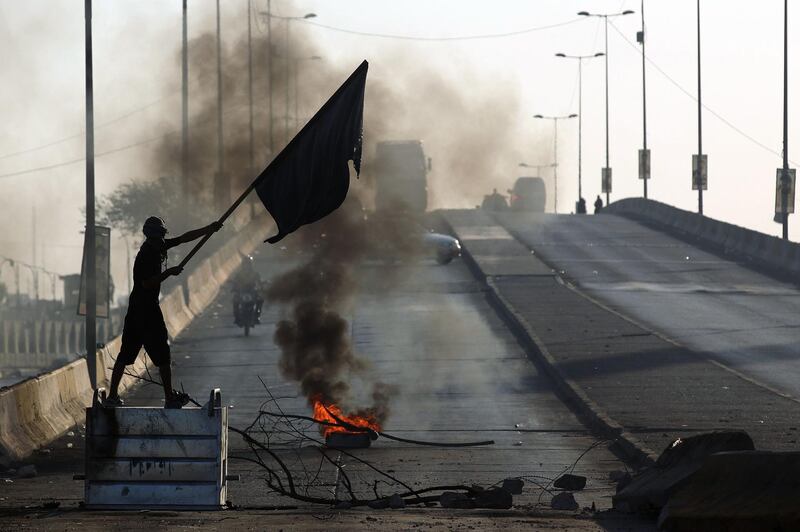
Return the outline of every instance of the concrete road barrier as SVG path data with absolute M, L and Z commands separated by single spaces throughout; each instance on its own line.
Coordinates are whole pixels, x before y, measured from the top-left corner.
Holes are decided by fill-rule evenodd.
M 776 237 L 682 210 L 659 202 L 637 198 L 629 198 L 612 203 L 604 209 L 603 213 L 620 215 L 653 225 L 682 238 L 700 242 L 717 251 L 745 260 L 770 272 L 794 278 L 800 273 L 800 244 L 793 242 L 786 242 Z

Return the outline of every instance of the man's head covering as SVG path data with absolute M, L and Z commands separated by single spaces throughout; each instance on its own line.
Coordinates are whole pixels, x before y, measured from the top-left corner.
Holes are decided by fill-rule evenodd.
M 150 216 L 145 222 L 142 230 L 146 237 L 151 238 L 163 238 L 168 232 L 164 220 L 155 216 Z

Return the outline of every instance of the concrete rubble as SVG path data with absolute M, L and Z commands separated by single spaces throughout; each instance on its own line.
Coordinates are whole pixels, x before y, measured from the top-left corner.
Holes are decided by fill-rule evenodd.
M 551 508 L 558 510 L 563 510 L 572 511 L 577 510 L 579 506 L 572 493 L 567 491 L 555 494 L 551 501 Z
M 656 513 L 663 507 L 678 484 L 698 470 L 710 455 L 720 452 L 754 450 L 754 444 L 749 435 L 741 430 L 707 433 L 676 440 L 663 451 L 653 466 L 634 476 L 630 482 L 617 492 L 613 499 L 614 508 L 625 512 L 646 513 Z
M 586 485 L 587 478 L 584 476 L 569 474 L 565 474 L 556 479 L 553 486 L 557 489 L 569 491 L 581 491 Z

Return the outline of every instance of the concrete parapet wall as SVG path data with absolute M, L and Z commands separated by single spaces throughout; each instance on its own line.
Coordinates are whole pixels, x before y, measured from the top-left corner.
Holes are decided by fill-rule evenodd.
M 0 463 L 24 459 L 36 449 L 49 443 L 78 423 L 83 423 L 86 407 L 90 404 L 92 395 L 86 359 L 80 358 L 61 367 L 0 390 Z M 222 286 L 241 264 L 241 253 L 248 254 L 267 236 L 272 224 L 265 214 L 248 221 L 232 239 L 213 255 L 199 265 L 189 277 L 188 299 L 179 285 L 163 298 L 161 304 L 170 335 L 177 336 L 190 324 L 194 317 L 205 309 L 214 299 Z M 51 341 L 46 338 L 52 333 L 54 342 L 70 351 L 77 347 L 83 328 L 65 325 L 44 325 L 37 337 L 45 336 L 45 344 L 41 348 L 47 349 Z M 107 386 L 113 364 L 121 345 L 121 337 L 116 336 L 95 353 L 98 370 L 98 385 Z M 10 346 L 20 338 L 31 341 L 33 334 L 24 335 L 19 331 L 26 330 L 20 323 L 2 323 L 0 330 L 0 344 Z M 130 369 L 138 376 L 147 372 L 147 357 L 140 356 Z M 135 377 L 125 376 L 120 387 L 124 390 L 137 383 Z
M 800 271 L 800 244 L 731 224 L 686 211 L 658 202 L 641 198 L 628 198 L 613 203 L 606 207 L 603 212 L 627 217 L 673 233 L 680 237 L 688 238 L 721 253 L 728 254 L 779 275 L 795 277 Z

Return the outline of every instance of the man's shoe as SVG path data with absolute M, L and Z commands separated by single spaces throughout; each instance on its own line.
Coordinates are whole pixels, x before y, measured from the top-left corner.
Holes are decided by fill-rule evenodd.
M 165 401 L 164 409 L 180 409 L 191 401 L 189 395 L 181 392 L 173 392 L 172 396 Z
M 106 408 L 113 408 L 125 406 L 123 400 L 118 396 L 114 396 L 112 397 L 108 397 L 102 402 L 102 406 Z

